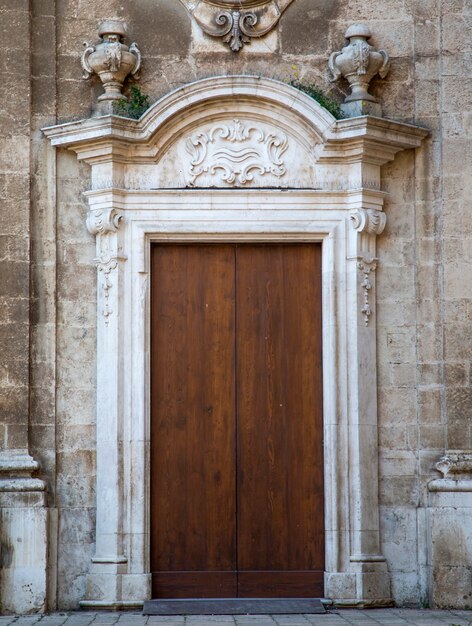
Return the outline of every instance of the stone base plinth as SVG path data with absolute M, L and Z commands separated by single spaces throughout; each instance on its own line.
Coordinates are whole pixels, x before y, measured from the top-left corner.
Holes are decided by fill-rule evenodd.
M 341 109 L 344 114 L 346 118 L 356 117 L 365 115 L 369 115 L 377 117 L 382 117 L 382 112 L 381 105 L 370 101 L 362 100 L 357 100 L 359 101 L 346 102 L 341 105 Z
M 429 507 L 428 511 L 431 543 L 430 550 L 432 582 L 431 603 L 436 608 L 468 609 L 472 604 L 472 479 L 469 473 L 465 476 L 458 476 L 454 474 L 447 478 L 434 480 L 429 483 Z
M 331 599 L 336 606 L 347 606 L 360 608 L 388 606 L 393 606 L 391 592 L 390 575 L 385 561 L 357 561 L 351 563 L 351 571 L 344 573 L 326 573 L 325 578 L 325 596 Z
M 45 499 L 45 483 L 37 479 L 19 476 L 11 478 L 0 478 L 0 532 L 1 554 L 0 599 L 0 613 L 5 614 L 26 614 L 46 611 L 47 593 L 48 515 Z
M 97 567 L 94 563 L 92 567 L 101 571 L 93 571 L 87 575 L 86 590 L 86 599 L 80 602 L 80 608 L 100 610 L 106 609 L 113 610 L 128 608 L 141 608 L 145 600 L 151 599 L 151 574 L 135 574 L 117 573 L 112 571 L 106 572 L 107 567 L 102 564 Z M 109 570 L 117 569 L 111 563 Z

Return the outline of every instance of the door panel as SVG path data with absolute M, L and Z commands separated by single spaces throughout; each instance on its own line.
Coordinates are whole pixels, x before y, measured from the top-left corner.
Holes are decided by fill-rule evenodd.
M 280 595 L 281 590 L 290 595 L 312 595 L 314 570 L 322 573 L 324 566 L 324 523 L 322 429 L 321 320 L 320 247 L 312 245 L 238 246 L 236 263 L 237 445 L 238 568 L 240 572 L 239 581 L 246 595 Z
M 323 570 L 319 571 L 266 571 L 240 571 L 238 573 L 238 596 L 244 598 L 256 598 L 260 597 L 269 598 L 292 598 L 323 597 L 324 583 L 324 575 Z
M 191 597 L 236 595 L 236 569 L 235 452 L 234 251 L 233 246 L 211 246 L 157 246 L 153 247 L 152 322 L 152 438 L 151 557 L 153 572 L 161 572 L 155 577 L 154 597 L 161 597 L 161 591 L 168 596 L 186 589 Z M 182 580 L 175 576 L 175 572 L 182 572 Z M 208 572 L 219 573 L 212 577 Z
M 153 597 L 308 597 L 323 596 L 324 541 L 321 344 L 321 245 L 313 244 L 278 245 L 220 244 L 212 245 L 155 245 L 152 250 L 151 391 L 152 395 L 151 456 L 151 564 L 153 575 Z

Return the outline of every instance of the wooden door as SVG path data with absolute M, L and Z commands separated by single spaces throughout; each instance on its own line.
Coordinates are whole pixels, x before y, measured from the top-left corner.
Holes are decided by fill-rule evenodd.
M 152 312 L 151 531 L 151 564 L 153 575 L 153 597 L 314 597 L 323 595 L 324 539 L 321 347 L 321 246 L 317 244 L 281 245 L 211 244 L 207 245 L 155 245 L 152 251 Z

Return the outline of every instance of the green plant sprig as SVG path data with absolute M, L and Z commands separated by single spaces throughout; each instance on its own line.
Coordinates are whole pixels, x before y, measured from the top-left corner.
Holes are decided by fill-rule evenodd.
M 120 100 L 113 103 L 113 112 L 117 115 L 124 117 L 135 119 L 139 119 L 144 112 L 149 108 L 149 96 L 142 93 L 138 86 L 132 85 L 130 89 L 130 96 L 128 100 Z
M 322 89 L 315 85 L 309 85 L 302 83 L 298 79 L 290 80 L 290 85 L 305 93 L 316 101 L 337 119 L 342 119 L 345 117 L 342 111 L 339 103 L 324 93 Z

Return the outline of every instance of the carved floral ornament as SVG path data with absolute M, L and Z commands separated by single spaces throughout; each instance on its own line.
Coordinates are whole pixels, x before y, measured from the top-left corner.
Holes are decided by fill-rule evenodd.
M 274 28 L 283 12 L 293 0 L 180 0 L 205 33 L 211 36 L 220 38 L 223 42 L 228 44 L 232 52 L 239 52 L 245 44 L 249 44 L 253 38 L 259 38 L 265 35 Z

